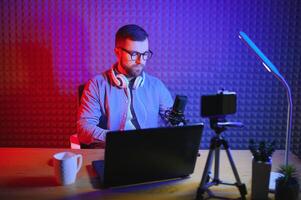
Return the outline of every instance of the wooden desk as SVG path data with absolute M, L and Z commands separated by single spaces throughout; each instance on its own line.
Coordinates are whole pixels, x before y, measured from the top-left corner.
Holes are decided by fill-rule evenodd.
M 91 161 L 96 160 L 103 159 L 103 150 L 100 149 L 96 150 L 85 149 L 81 150 L 61 149 L 23 148 L 0 148 L 0 199 L 61 199 L 59 200 L 83 199 L 87 200 L 94 199 L 126 199 L 130 200 L 137 199 L 159 199 L 170 200 L 168 199 L 190 200 L 194 199 L 201 177 L 208 151 L 201 151 L 201 157 L 198 158 L 195 170 L 190 179 L 171 181 L 125 187 L 113 188 L 104 190 L 99 188 L 99 184 L 95 172 L 91 166 Z M 51 159 L 53 154 L 62 151 L 70 151 L 82 154 L 84 159 L 83 165 L 77 177 L 76 183 L 68 186 L 58 186 L 55 181 Z M 248 199 L 250 195 L 251 178 L 251 155 L 248 150 L 231 151 L 240 175 L 242 182 L 246 184 L 248 189 Z M 234 182 L 234 177 L 223 150 L 221 156 L 220 177 L 223 181 Z M 212 189 L 220 195 L 230 197 L 239 197 L 236 187 L 232 187 L 220 185 Z M 277 151 L 273 157 L 273 167 L 274 171 L 283 161 L 284 151 Z M 296 156 L 291 156 L 290 159 L 301 168 L 301 162 Z

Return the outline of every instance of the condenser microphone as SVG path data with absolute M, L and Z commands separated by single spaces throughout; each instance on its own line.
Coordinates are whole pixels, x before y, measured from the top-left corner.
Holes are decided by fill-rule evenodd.
M 185 126 L 186 122 L 184 115 L 185 108 L 187 101 L 187 96 L 177 95 L 176 96 L 172 109 L 167 115 L 168 120 L 173 126 L 178 125 L 182 122 Z

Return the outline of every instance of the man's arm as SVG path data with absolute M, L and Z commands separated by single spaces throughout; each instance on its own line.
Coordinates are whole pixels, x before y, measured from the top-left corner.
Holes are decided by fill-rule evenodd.
M 78 136 L 81 143 L 88 144 L 101 141 L 105 141 L 106 134 L 108 130 L 100 128 L 99 125 L 101 117 L 105 117 L 103 115 L 104 111 L 101 105 L 104 103 L 100 98 L 100 93 L 99 95 L 100 90 L 98 85 L 96 79 L 91 79 L 86 85 L 81 99 L 81 103 L 78 111 L 77 130 Z
M 167 110 L 171 109 L 172 105 L 173 105 L 173 101 L 171 95 L 169 91 L 162 81 L 159 82 L 161 82 L 160 91 L 160 100 L 159 109 L 159 113 L 162 119 L 165 124 L 166 125 L 170 124 L 169 123 L 166 118 L 165 114 Z

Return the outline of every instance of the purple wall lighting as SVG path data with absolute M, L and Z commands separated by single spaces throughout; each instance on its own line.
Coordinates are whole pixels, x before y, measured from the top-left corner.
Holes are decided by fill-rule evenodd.
M 237 114 L 228 116 L 229 120 L 242 121 L 246 126 L 241 129 L 229 129 L 224 133 L 233 148 L 242 149 L 247 148 L 249 138 L 276 139 L 278 148 L 284 148 L 286 127 L 287 101 L 283 87 L 271 75 L 261 72 L 264 70 L 237 37 L 240 30 L 246 32 L 273 62 L 291 86 L 294 105 L 293 109 L 292 150 L 301 157 L 301 79 L 300 75 L 301 55 L 300 49 L 301 33 L 300 14 L 301 2 L 297 0 L 287 1 L 250 1 L 222 1 L 212 0 L 200 1 L 196 0 L 186 1 L 111 1 L 35 1 L 27 0 L 13 1 L 5 0 L 0 2 L 0 36 L 1 40 L 0 57 L 0 146 L 69 147 L 69 136 L 76 133 L 77 95 L 77 87 L 109 67 L 116 61 L 113 53 L 115 33 L 120 26 L 131 23 L 141 25 L 150 34 L 150 47 L 155 54 L 147 65 L 147 71 L 163 80 L 172 93 L 173 97 L 177 94 L 189 96 L 185 114 L 191 123 L 204 121 L 206 126 L 202 142 L 202 148 L 207 148 L 213 133 L 208 124 L 209 120 L 200 117 L 200 99 L 202 95 L 215 93 L 221 88 L 237 92 Z

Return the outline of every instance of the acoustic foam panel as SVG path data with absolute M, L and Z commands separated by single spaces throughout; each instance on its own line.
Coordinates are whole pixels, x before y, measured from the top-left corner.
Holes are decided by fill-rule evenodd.
M 300 112 L 301 107 L 300 84 L 300 40 L 300 0 L 283 1 L 253 1 L 249 0 L 243 1 L 194 0 L 188 1 L 142 1 L 138 0 L 124 1 L 33 1 L 29 0 L 11 1 L 0 1 L 1 44 L 0 57 L 0 146 L 25 146 L 68 147 L 70 135 L 76 133 L 77 87 L 104 70 L 108 69 L 116 60 L 113 53 L 115 33 L 120 26 L 130 23 L 138 24 L 145 28 L 150 36 L 150 47 L 155 55 L 148 63 L 146 71 L 162 79 L 173 95 L 179 94 L 188 96 L 188 104 L 186 110 L 186 116 L 192 123 L 204 121 L 206 126 L 202 142 L 202 148 L 208 148 L 213 132 L 209 127 L 208 120 L 200 117 L 200 96 L 215 93 L 222 88 L 238 93 L 237 114 L 226 116 L 229 121 L 240 121 L 246 124 L 244 128 L 227 130 L 224 134 L 229 141 L 232 148 L 246 149 L 250 138 L 276 140 L 278 148 L 284 148 L 285 141 L 287 102 L 284 88 L 271 74 L 267 73 L 255 56 L 243 44 L 238 38 L 238 31 L 245 31 L 278 68 L 291 86 L 294 101 L 293 114 L 293 151 L 300 156 L 301 149 L 300 136 L 301 123 Z

